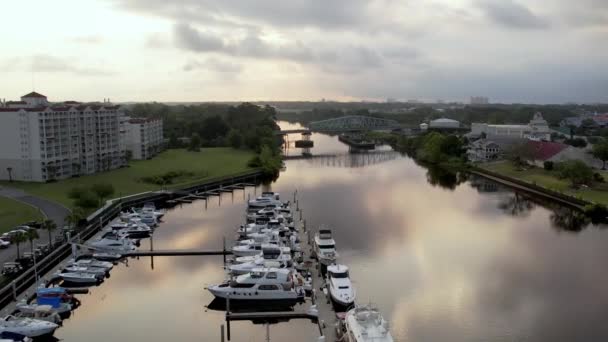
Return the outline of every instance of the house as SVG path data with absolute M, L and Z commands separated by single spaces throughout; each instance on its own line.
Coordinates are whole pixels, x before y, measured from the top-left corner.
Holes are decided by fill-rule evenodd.
M 588 150 L 579 148 L 564 144 L 555 142 L 537 141 L 531 141 L 533 140 L 527 142 L 527 146 L 530 150 L 531 158 L 530 163 L 542 168 L 544 166 L 544 162 L 549 161 L 556 163 L 558 163 L 570 160 L 579 160 L 591 167 L 598 169 L 602 167 L 602 162 L 591 155 Z
M 469 144 L 467 151 L 467 156 L 469 161 L 474 162 L 485 162 L 495 160 L 499 158 L 503 150 L 501 148 L 499 144 L 491 140 L 484 139 L 480 139 Z

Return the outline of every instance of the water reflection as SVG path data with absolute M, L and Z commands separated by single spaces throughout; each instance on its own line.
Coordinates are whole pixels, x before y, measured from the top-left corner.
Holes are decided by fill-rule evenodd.
M 350 266 L 359 301 L 376 303 L 390 322 L 395 340 L 400 341 L 598 341 L 608 340 L 608 327 L 604 321 L 608 311 L 608 294 L 604 261 L 608 259 L 608 235 L 596 225 L 587 222 L 576 212 L 522 195 L 483 179 L 421 167 L 408 158 L 395 154 L 382 162 L 369 162 L 363 167 L 344 167 L 358 163 L 342 161 L 339 168 L 313 159 L 288 161 L 286 171 L 264 189 L 278 191 L 288 200 L 297 188 L 303 216 L 311 229 L 326 224 L 332 226 L 342 262 Z M 156 257 L 152 271 L 149 258 L 133 259 L 115 268 L 110 279 L 87 295 L 79 296 L 83 304 L 56 334 L 65 341 L 219 341 L 219 325 L 224 322 L 223 312 L 205 308 L 214 299 L 203 287 L 224 280 L 222 257 Z M 224 236 L 231 242 L 236 226 L 244 220 L 245 201 L 263 189 L 250 189 L 233 193 L 176 207 L 165 216 L 165 223 L 157 229 L 154 239 L 154 249 L 187 248 L 220 249 Z M 272 341 L 314 341 L 319 334 L 310 322 L 293 321 L 272 326 Z M 262 341 L 265 336 L 264 326 L 236 322 L 232 327 L 232 341 Z M 314 145 L 328 153 L 346 152 L 347 148 L 333 138 L 320 135 L 319 141 L 328 140 L 329 146 Z M 150 241 L 143 240 L 141 249 L 150 248 Z M 579 234 L 562 234 L 575 230 Z

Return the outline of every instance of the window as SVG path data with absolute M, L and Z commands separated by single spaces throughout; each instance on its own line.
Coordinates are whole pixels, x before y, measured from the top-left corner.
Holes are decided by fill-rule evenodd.
M 277 273 L 275 272 L 269 272 L 266 277 L 268 279 L 277 279 Z
M 276 285 L 261 285 L 257 288 L 260 290 L 278 290 L 278 286 Z

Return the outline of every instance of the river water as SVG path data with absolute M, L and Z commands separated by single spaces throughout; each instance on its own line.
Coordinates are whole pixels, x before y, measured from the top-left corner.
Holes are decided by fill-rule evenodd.
M 310 152 L 327 156 L 315 159 L 286 161 L 286 169 L 274 183 L 261 187 L 177 207 L 168 212 L 154 236 L 154 249 L 221 249 L 223 236 L 231 241 L 236 226 L 243 222 L 246 198 L 270 189 L 283 193 L 283 199 L 290 199 L 297 188 L 300 206 L 309 228 L 325 224 L 333 229 L 341 262 L 350 266 L 360 303 L 374 302 L 389 320 L 395 341 L 608 341 L 608 287 L 605 263 L 608 259 L 608 235 L 603 226 L 593 226 L 571 210 L 522 196 L 489 181 L 422 167 L 407 157 L 385 150 L 364 154 L 347 154 L 348 148 L 329 135 L 312 134 L 315 145 Z M 213 297 L 203 288 L 224 279 L 221 257 L 146 257 L 115 267 L 109 279 L 86 295 L 79 295 L 82 305 L 55 335 L 65 341 L 219 341 L 225 312 L 206 309 Z M 306 321 L 294 321 L 270 326 L 271 341 L 315 341 L 318 335 L 315 326 Z M 264 341 L 266 326 L 239 322 L 232 324 L 232 341 Z M 294 156 L 302 151 L 291 148 L 286 152 Z M 150 241 L 144 241 L 141 248 L 149 248 Z M 295 126 L 281 122 L 282 127 Z

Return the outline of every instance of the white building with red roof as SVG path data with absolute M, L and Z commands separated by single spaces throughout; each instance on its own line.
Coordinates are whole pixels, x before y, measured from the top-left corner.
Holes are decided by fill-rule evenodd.
M 125 147 L 121 142 L 120 123 L 119 118 L 125 115 L 119 107 L 108 102 L 84 104 L 72 101 L 52 103 L 42 94 L 33 92 L 21 97 L 21 101 L 0 102 L 0 179 L 42 182 L 57 179 L 63 179 L 117 168 L 125 164 Z

